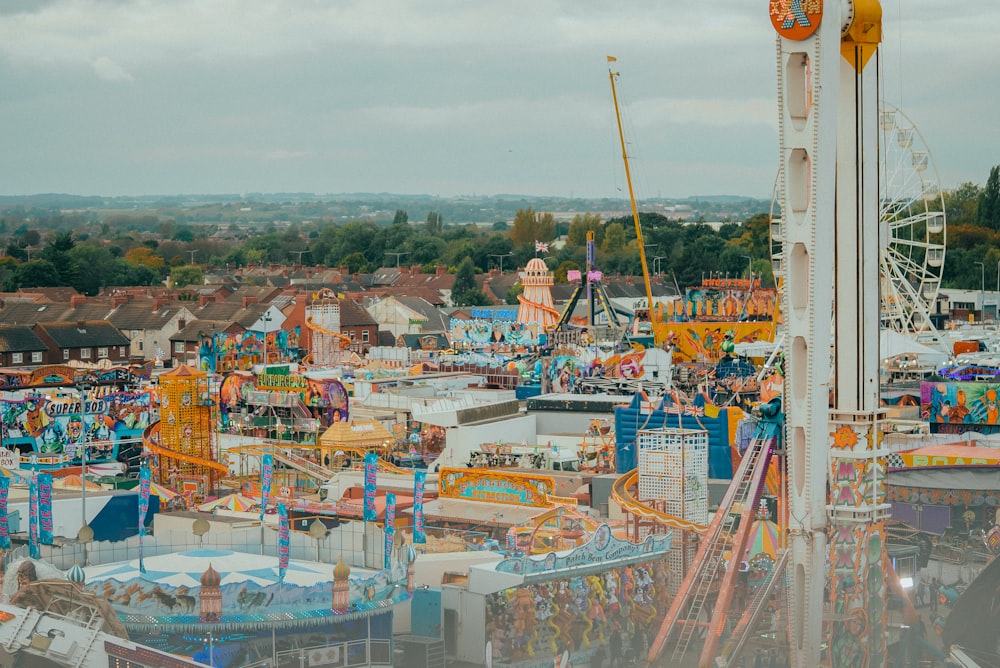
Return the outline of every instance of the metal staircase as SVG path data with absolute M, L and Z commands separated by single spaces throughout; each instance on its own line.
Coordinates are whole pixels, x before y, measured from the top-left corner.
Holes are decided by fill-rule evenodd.
M 786 550 L 782 550 L 776 562 L 764 580 L 757 588 L 748 608 L 740 615 L 738 621 L 729 638 L 723 646 L 719 656 L 715 660 L 716 668 L 723 668 L 733 663 L 740 655 L 746 642 L 755 629 L 761 613 L 766 607 L 778 583 L 784 581 L 784 572 L 790 553 Z
M 765 478 L 774 440 L 780 428 L 780 420 L 772 419 L 760 422 L 758 431 L 743 457 L 731 483 L 710 523 L 696 555 L 693 566 L 684 579 L 649 650 L 648 659 L 650 664 L 655 663 L 673 632 L 678 631 L 671 658 L 671 665 L 677 665 L 683 658 L 697 629 L 707 629 L 706 642 L 701 656 L 712 655 L 718 646 L 735 583 L 738 560 L 743 551 L 752 521 L 752 517 Z M 719 598 L 711 615 L 711 624 L 701 620 L 706 601 L 716 592 Z M 727 569 L 724 564 L 724 555 L 728 550 L 732 567 Z

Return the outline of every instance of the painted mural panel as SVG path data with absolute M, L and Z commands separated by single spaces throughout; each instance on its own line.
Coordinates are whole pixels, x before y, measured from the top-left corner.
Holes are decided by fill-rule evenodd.
M 1000 383 L 966 382 L 922 382 L 921 387 L 921 417 L 934 425 L 995 425 L 1000 429 Z M 949 431 L 944 428 L 939 431 Z
M 655 560 L 629 566 L 613 567 L 599 573 L 552 579 L 508 589 L 486 596 L 486 638 L 491 641 L 494 664 L 507 664 L 551 666 L 553 657 L 569 651 L 574 660 L 586 659 L 603 646 L 606 654 L 627 649 L 638 634 L 655 633 L 657 624 L 668 609 L 670 598 L 668 591 L 669 568 L 665 560 Z
M 496 320 L 476 319 L 468 320 L 452 319 L 450 327 L 450 340 L 454 343 L 461 343 L 475 347 L 482 347 L 493 344 L 504 344 L 512 346 L 535 345 L 539 343 L 540 326 L 536 323 L 522 323 L 516 320 L 516 308 L 511 320 Z
M 219 373 L 237 370 L 247 370 L 262 361 L 265 344 L 263 332 L 244 331 L 237 333 L 228 333 L 224 332 L 204 333 L 199 337 L 199 368 L 209 373 Z M 266 332 L 266 344 L 269 360 L 277 358 L 283 361 L 294 361 L 300 358 L 301 327 L 297 326 L 288 330 L 280 328 Z
M 117 454 L 117 445 L 120 440 L 138 438 L 149 423 L 150 393 L 133 393 L 119 392 L 99 397 L 89 396 L 82 402 L 76 393 L 57 392 L 51 394 L 29 393 L 0 400 L 0 417 L 2 421 L 2 441 L 8 449 L 21 451 L 24 456 L 50 457 L 55 456 L 77 462 L 85 443 L 89 462 L 111 461 Z

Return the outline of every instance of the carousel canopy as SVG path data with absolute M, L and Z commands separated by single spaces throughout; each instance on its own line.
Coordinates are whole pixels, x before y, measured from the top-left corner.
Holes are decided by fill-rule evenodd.
M 381 422 L 373 421 L 353 421 L 333 423 L 320 437 L 320 445 L 331 447 L 349 447 L 368 448 L 382 446 L 394 440 L 394 436 Z
M 87 566 L 87 581 L 90 585 L 107 580 L 122 582 L 142 579 L 176 587 L 186 586 L 192 588 L 200 587 L 201 577 L 210 566 L 221 575 L 221 585 L 251 582 L 263 587 L 278 582 L 278 559 L 276 555 L 259 555 L 225 550 L 202 549 L 185 552 L 165 554 L 144 559 L 146 573 L 140 573 L 138 559 L 96 566 Z M 284 581 L 289 584 L 305 587 L 332 582 L 333 567 L 329 564 L 290 560 Z
M 211 501 L 203 503 L 198 506 L 198 510 L 205 512 L 210 512 L 214 510 L 226 510 L 242 512 L 250 512 L 254 507 L 259 505 L 259 502 L 238 493 L 232 493 Z

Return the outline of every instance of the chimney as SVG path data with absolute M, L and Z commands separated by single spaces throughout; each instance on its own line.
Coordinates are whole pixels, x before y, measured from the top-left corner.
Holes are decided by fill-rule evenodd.
M 157 312 L 166 304 L 166 299 L 157 297 L 152 298 L 152 312 Z
M 127 294 L 118 293 L 112 296 L 111 303 L 112 309 L 117 308 L 129 302 L 129 298 Z
M 82 320 L 81 320 L 77 322 L 77 329 L 81 331 L 86 331 L 86 322 Z
M 352 275 L 352 281 L 356 283 L 360 283 L 360 275 L 356 273 Z
M 201 294 L 198 301 L 199 303 L 199 307 L 204 307 L 210 302 L 214 301 L 211 295 L 205 294 Z
M 446 274 L 447 272 L 447 267 L 444 265 L 436 265 L 436 269 L 435 270 L 436 276 L 441 276 Z
M 305 271 L 306 273 L 306 277 L 307 279 L 311 279 L 313 274 L 312 268 L 311 267 L 307 267 Z
M 70 307 L 75 309 L 84 304 L 87 299 L 85 295 L 76 294 L 70 297 Z
M 244 296 L 241 303 L 243 309 L 246 309 L 249 305 L 258 303 L 259 301 L 258 296 Z
M 288 270 L 287 266 L 282 269 L 281 273 L 282 277 L 287 278 L 289 274 L 289 270 Z
M 269 267 L 269 271 L 273 271 L 272 272 L 276 271 L 278 267 L 277 263 L 270 263 Z
M 345 266 L 341 266 L 340 268 L 339 266 L 339 271 L 342 276 L 347 276 L 351 274 L 349 267 Z
M 411 265 L 410 271 L 411 275 L 415 276 L 421 273 L 421 266 L 419 265 L 413 264 L 415 265 Z

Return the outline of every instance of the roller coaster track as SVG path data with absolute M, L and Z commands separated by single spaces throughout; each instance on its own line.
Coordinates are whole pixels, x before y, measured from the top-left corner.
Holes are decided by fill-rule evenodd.
M 229 448 L 228 452 L 260 457 L 266 454 L 272 454 L 275 461 L 300 471 L 323 482 L 328 482 L 336 473 L 346 469 L 333 470 L 296 455 L 288 454 L 284 450 L 291 445 L 279 444 L 272 445 L 247 445 Z M 358 464 L 351 466 L 349 470 L 363 471 L 364 457 L 368 450 L 361 448 L 354 448 L 337 446 L 335 449 L 351 455 L 351 461 Z M 385 473 L 413 475 L 414 469 L 398 467 L 391 463 L 380 458 L 377 461 L 377 470 Z
M 315 323 L 312 316 L 308 316 L 305 321 L 306 326 L 312 330 L 320 333 L 329 336 L 339 339 L 341 344 L 341 348 L 345 349 L 349 347 L 351 343 L 350 337 L 337 331 L 326 329 Z
M 175 451 L 160 445 L 160 439 L 159 435 L 161 422 L 157 421 L 151 424 L 144 430 L 142 439 L 144 448 L 152 453 L 165 458 L 205 467 L 213 469 L 228 476 L 229 470 L 227 465 L 211 460 Z
M 706 526 L 664 513 L 652 507 L 637 499 L 631 490 L 637 488 L 638 478 L 638 471 L 635 469 L 619 477 L 613 485 L 611 496 L 614 501 L 619 504 L 624 511 L 651 520 L 668 527 L 703 534 L 708 530 Z
M 781 426 L 780 419 L 770 419 L 761 423 L 701 541 L 692 567 L 686 574 L 648 651 L 648 662 L 655 664 L 673 632 L 678 631 L 670 663 L 676 666 L 682 661 L 691 641 L 699 629 L 705 629 L 705 640 L 699 665 L 711 666 L 720 643 L 735 588 L 738 569 L 736 565 L 743 553 L 752 523 L 752 516 L 763 487 L 772 452 L 772 446 Z M 709 613 L 710 619 L 707 625 L 701 618 L 703 611 Z M 714 605 L 708 601 L 714 593 L 716 597 Z

